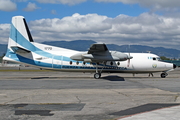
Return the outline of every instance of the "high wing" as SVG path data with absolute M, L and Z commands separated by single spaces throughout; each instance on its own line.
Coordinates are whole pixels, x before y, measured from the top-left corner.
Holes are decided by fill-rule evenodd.
M 104 52 L 108 51 L 108 50 L 107 46 L 103 43 L 94 43 L 96 44 L 92 44 L 88 51 L 88 54 L 95 54 L 100 52 Z
M 124 53 L 119 52 L 115 51 L 109 51 L 107 47 L 104 43 L 95 43 L 94 45 L 93 43 L 87 52 L 81 52 L 71 56 L 70 58 L 77 61 L 93 62 L 98 62 L 113 61 L 124 61 L 128 59 L 131 59 L 131 57 Z

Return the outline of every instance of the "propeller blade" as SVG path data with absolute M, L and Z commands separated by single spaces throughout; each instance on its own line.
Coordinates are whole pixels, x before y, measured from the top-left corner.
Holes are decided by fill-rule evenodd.
M 130 59 L 128 59 L 128 62 L 127 67 L 129 67 L 130 63 Z
M 134 58 L 132 56 L 131 57 L 129 52 L 128 58 L 128 62 L 127 67 L 131 66 L 130 65 L 130 59 Z
M 132 59 L 132 57 L 130 55 L 130 46 L 129 44 L 129 49 L 128 62 L 127 67 L 129 67 L 130 63 L 130 59 Z

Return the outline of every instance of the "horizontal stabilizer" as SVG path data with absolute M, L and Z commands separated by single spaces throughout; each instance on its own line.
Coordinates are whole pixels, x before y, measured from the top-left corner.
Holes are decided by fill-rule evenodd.
M 11 46 L 11 49 L 16 53 L 27 53 L 32 52 L 28 50 L 17 46 Z

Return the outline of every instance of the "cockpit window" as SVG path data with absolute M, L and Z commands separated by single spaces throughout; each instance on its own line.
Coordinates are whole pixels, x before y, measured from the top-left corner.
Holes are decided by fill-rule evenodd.
M 160 57 L 148 57 L 148 59 L 151 59 L 155 61 L 161 61 Z
M 157 61 L 161 61 L 160 57 L 153 57 L 152 59 Z
M 154 58 L 153 56 L 153 60 L 156 60 L 155 56 Z
M 161 61 L 161 58 L 159 57 L 156 58 L 158 59 L 156 60 Z

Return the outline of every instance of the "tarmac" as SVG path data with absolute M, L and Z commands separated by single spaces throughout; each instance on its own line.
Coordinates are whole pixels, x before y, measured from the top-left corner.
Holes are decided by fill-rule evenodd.
M 134 76 L 131 74 L 103 74 L 101 79 L 93 79 L 93 73 L 65 72 L 41 70 L 29 67 L 25 68 L 14 68 L 0 67 L 0 120 L 153 120 L 179 120 L 180 116 L 179 111 L 180 113 L 180 69 L 178 68 L 174 71 L 168 73 L 169 75 L 165 78 L 160 78 L 160 73 L 154 73 L 154 77 L 148 77 L 148 74 L 138 74 Z

